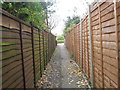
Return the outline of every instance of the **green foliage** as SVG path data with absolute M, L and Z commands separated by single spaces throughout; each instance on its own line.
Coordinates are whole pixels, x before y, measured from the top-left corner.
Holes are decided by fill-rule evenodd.
M 64 43 L 64 40 L 57 40 L 57 43 Z
M 25 20 L 23 21 L 30 23 L 28 22 L 33 22 L 35 25 L 41 29 L 43 29 L 43 28 L 47 30 L 48 28 L 46 27 L 48 27 L 46 22 L 49 17 L 48 18 L 48 14 L 51 14 L 51 11 L 53 14 L 53 11 L 51 10 L 46 10 L 54 4 L 50 2 L 3 2 L 2 5 L 2 9 L 6 10 L 7 11 L 17 17 L 23 20 Z
M 57 36 L 57 43 L 64 43 L 64 35 L 60 35 L 62 36 Z
M 57 36 L 57 40 L 64 40 L 64 36 L 62 34 L 61 36 Z
M 72 17 L 68 17 L 66 23 L 65 21 L 65 25 L 64 34 L 65 34 L 71 30 L 71 29 L 74 25 L 79 23 L 80 21 L 79 17 L 78 16 L 74 16 L 71 18 Z

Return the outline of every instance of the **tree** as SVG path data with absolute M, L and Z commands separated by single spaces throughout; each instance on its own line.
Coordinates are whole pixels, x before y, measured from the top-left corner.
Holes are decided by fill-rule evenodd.
M 57 40 L 64 40 L 64 35 L 60 35 L 62 36 L 57 36 Z
M 64 34 L 65 34 L 71 30 L 71 29 L 74 25 L 79 23 L 80 21 L 79 16 L 75 16 L 71 17 L 67 17 L 67 21 L 65 23 Z
M 57 36 L 57 43 L 64 43 L 64 35 L 60 35 L 62 36 Z
M 41 29 L 49 30 L 47 29 L 49 29 L 48 26 L 49 28 L 48 24 L 49 26 L 48 22 L 49 14 L 55 13 L 53 12 L 55 11 L 46 9 L 50 7 L 54 4 L 51 2 L 3 2 L 2 5 L 2 9 L 6 10 L 7 11 L 20 19 L 25 20 L 23 21 L 30 23 L 28 22 L 33 22 L 35 25 Z

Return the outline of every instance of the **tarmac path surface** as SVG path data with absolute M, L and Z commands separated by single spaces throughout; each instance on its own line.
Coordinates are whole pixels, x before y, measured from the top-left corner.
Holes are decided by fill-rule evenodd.
M 80 69 L 80 68 L 71 57 L 69 53 L 64 44 L 58 44 L 53 56 L 52 57 L 50 61 L 47 66 L 43 76 L 42 77 L 39 84 L 37 85 L 41 88 L 90 88 L 90 86 L 87 79 Z

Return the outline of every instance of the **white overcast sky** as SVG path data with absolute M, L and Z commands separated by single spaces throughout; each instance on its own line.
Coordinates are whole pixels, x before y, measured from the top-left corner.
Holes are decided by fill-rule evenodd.
M 58 0 L 54 1 L 56 2 L 52 8 L 55 9 L 56 12 L 52 15 L 52 17 L 54 20 L 56 24 L 56 26 L 52 31 L 53 34 L 59 36 L 57 35 L 61 35 L 63 32 L 64 26 L 64 22 L 67 18 L 67 16 L 69 16 L 78 15 L 82 17 L 83 15 L 84 14 L 85 14 L 87 8 L 87 4 L 84 2 L 87 1 L 92 2 L 94 0 Z

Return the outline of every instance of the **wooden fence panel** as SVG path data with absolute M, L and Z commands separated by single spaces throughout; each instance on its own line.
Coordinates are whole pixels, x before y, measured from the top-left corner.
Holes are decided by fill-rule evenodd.
M 117 57 L 117 42 L 115 41 L 116 42 L 112 41 L 111 43 L 111 39 L 104 40 L 104 37 L 102 37 L 102 41 L 103 53 L 103 66 L 104 84 L 103 84 L 105 88 L 111 87 L 109 88 L 114 88 L 118 86 L 118 65 L 116 65 L 114 66 L 113 64 L 111 65 L 108 60 L 115 60 L 116 63 L 116 60 L 118 64 L 118 61 L 116 57 Z M 106 7 L 107 11 L 106 11 L 107 13 L 108 14 L 103 14 L 103 16 L 101 15 L 101 24 L 102 32 L 102 36 L 111 36 L 109 35 L 114 34 L 117 29 L 115 27 L 115 20 L 116 22 L 115 18 L 114 3 L 111 2 L 109 6 Z M 106 10 L 102 10 L 101 9 L 101 13 L 104 11 Z M 117 34 L 115 37 L 115 40 L 117 40 L 116 38 Z M 99 7 L 101 8 L 103 4 Z M 114 38 L 113 36 L 112 38 Z M 115 48 L 112 48 L 113 47 Z
M 72 55 L 72 45 L 73 47 L 72 42 L 72 37 L 71 33 L 73 32 L 70 32 L 69 35 L 68 40 L 69 38 L 69 44 L 67 45 L 70 45 L 69 49 L 70 47 L 70 52 Z
M 77 57 L 76 58 L 78 66 L 80 63 L 80 30 L 79 25 L 77 25 L 76 29 L 76 33 L 77 41 L 76 39 L 77 44 L 76 42 L 77 46 L 76 44 L 77 50 L 76 49 L 77 54 Z
M 83 68 L 83 72 L 86 73 L 86 66 L 85 53 L 85 18 L 82 23 L 82 33 L 83 43 L 82 41 L 83 45 L 82 44 L 83 48 L 83 57 L 82 55 L 83 58 L 82 63 L 83 61 L 83 66 L 82 64 Z
M 73 29 L 74 33 L 74 58 L 77 63 L 77 51 L 76 53 L 77 48 L 77 44 L 76 31 L 76 25 Z
M 34 87 L 34 83 L 33 68 L 33 61 L 32 50 L 32 46 L 31 42 L 32 44 L 31 38 L 32 40 L 31 33 L 31 27 L 29 27 L 24 25 L 21 26 L 22 28 L 21 27 L 22 31 L 22 37 L 23 51 L 24 64 L 25 72 L 25 78 L 26 76 L 25 80 L 26 84 L 26 88 L 33 88 Z
M 86 74 L 89 78 L 89 70 L 90 72 L 89 63 L 89 50 L 90 52 L 89 48 L 88 43 L 89 45 L 88 37 L 89 39 L 88 35 L 89 31 L 88 26 L 88 17 L 87 15 L 85 22 L 85 54 L 86 66 Z
M 3 88 L 8 87 L 8 88 L 13 87 L 15 88 L 16 87 L 20 88 L 23 87 L 23 79 L 22 74 L 23 76 L 22 67 L 21 53 L 20 40 L 20 36 L 19 34 L 20 32 L 21 31 L 15 28 L 10 28 L 12 29 L 5 27 L 1 27 L 0 33 L 1 31 L 2 35 L 2 45 L 1 43 L 2 47 L 2 51 L 1 49 L 2 57 L 1 59 L 2 63 L 2 86 Z
M 41 30 L 40 33 L 40 48 L 41 46 L 40 50 L 40 54 L 41 58 L 40 57 L 41 61 L 41 71 L 43 74 L 44 70 L 44 57 L 43 50 L 44 52 L 43 47 L 43 35 Z
M 35 67 L 36 79 L 36 83 L 37 83 L 39 79 L 40 81 L 40 70 L 41 72 L 40 66 L 41 62 L 40 64 L 40 59 L 39 46 L 39 33 L 37 28 L 33 28 L 33 32 L 34 38 L 33 37 L 34 41 L 34 53 Z
M 3 88 L 32 88 L 37 87 L 38 84 L 41 77 L 48 62 L 47 58 L 48 54 L 49 54 L 50 54 L 49 59 L 49 61 L 55 49 L 56 45 L 56 37 L 49 32 L 48 32 L 44 30 L 43 31 L 36 27 L 31 23 L 31 25 L 24 22 L 15 17 L 8 13 L 3 10 L 0 11 L 0 12 L 2 15 L 2 24 L 0 21 L 0 33 L 2 33 L 2 36 L 0 36 L 0 39 L 2 39 L 2 42 L 0 46 L 2 48 L 0 51 L 0 52 L 2 55 L 1 59 L 0 57 L 0 62 L 2 62 L 2 67 L 1 65 L 0 70 L 2 70 L 2 73 L 0 73 L 0 78 L 2 78 L 2 80 L 0 83 L 0 87 Z M 50 36 L 51 37 L 48 37 L 47 32 Z M 51 41 L 49 42 L 48 43 L 48 38 Z M 49 53 L 48 52 L 49 50 Z
M 119 31 L 118 36 L 119 38 L 120 36 L 120 11 L 119 13 L 120 9 L 120 3 L 118 3 L 118 10 L 117 8 L 118 14 L 118 33 Z M 118 65 L 120 65 L 120 39 L 118 39 L 119 43 L 118 42 L 119 55 L 119 60 L 118 58 L 119 62 L 118 60 Z M 120 87 L 120 66 L 118 66 L 119 72 L 118 77 L 119 75 L 118 85 L 119 83 L 119 89 Z
M 102 82 L 102 76 L 103 78 L 102 74 L 103 70 L 102 72 L 102 62 L 101 57 L 102 59 L 101 48 L 102 50 L 101 41 L 101 34 L 99 22 L 99 10 L 97 7 L 93 12 L 92 10 L 91 16 L 92 24 L 93 38 L 93 54 L 94 68 L 94 72 L 95 86 L 99 87 L 103 87 L 102 84 L 103 80 Z
M 115 88 L 120 87 L 120 58 L 120 49 L 119 51 L 120 45 L 120 39 L 119 41 L 120 35 L 120 2 L 104 2 L 97 4 L 97 1 L 93 6 L 91 10 L 90 17 L 91 15 L 91 20 L 92 38 L 93 58 L 94 78 L 95 87 L 100 88 Z M 85 71 L 86 76 L 90 78 L 90 82 L 92 79 L 92 74 L 90 62 L 90 33 L 88 29 L 88 18 L 87 16 L 80 22 L 82 23 L 78 25 L 81 26 L 81 29 L 79 28 L 80 34 L 79 40 L 80 45 L 79 50 L 80 50 L 80 54 L 78 56 L 77 53 L 79 51 L 74 52 L 73 48 L 77 47 L 78 43 L 77 45 L 77 37 L 76 35 L 78 28 L 72 28 L 71 31 L 66 34 L 66 44 L 69 50 L 70 45 L 67 43 L 70 43 L 69 37 L 73 41 L 74 36 L 69 34 L 73 32 L 75 33 L 75 40 L 73 45 L 72 43 L 72 50 L 70 50 L 71 52 L 74 56 L 77 62 L 82 62 L 78 64 L 82 65 L 82 67 L 81 67 L 84 73 Z M 77 57 L 82 56 L 79 58 Z M 76 48 L 75 50 L 77 50 Z M 96 6 L 97 5 L 99 6 Z

